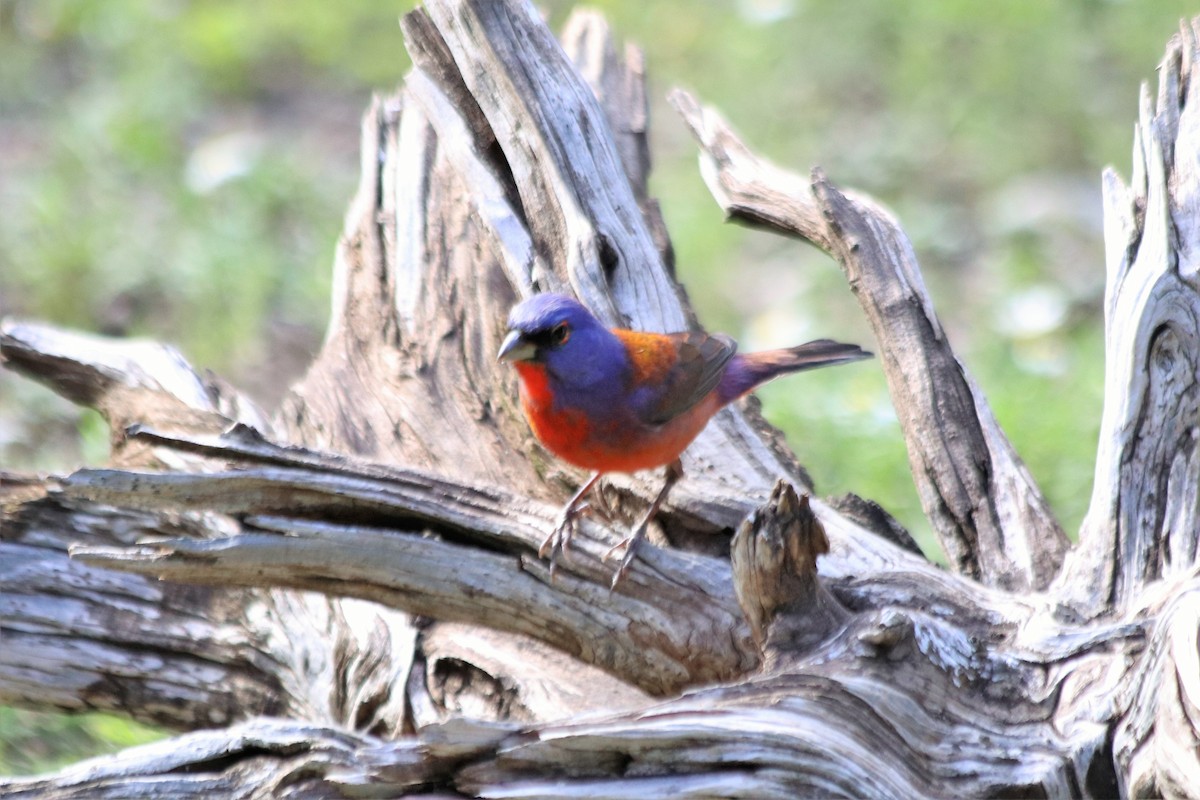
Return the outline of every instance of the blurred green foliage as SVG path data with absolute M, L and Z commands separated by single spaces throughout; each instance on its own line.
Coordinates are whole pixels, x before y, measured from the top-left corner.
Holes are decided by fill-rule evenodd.
M 59 769 L 88 756 L 102 755 L 162 738 L 162 732 L 110 714 L 94 713 L 78 715 L 68 715 L 4 707 L 0 707 L 0 774 L 35 774 Z
M 723 111 L 753 147 L 802 174 L 820 163 L 836 183 L 870 192 L 895 210 L 912 239 L 949 335 L 1069 531 L 1075 531 L 1087 505 L 1102 397 L 1100 170 L 1107 163 L 1126 171 L 1139 81 L 1148 78 L 1177 22 L 1200 9 L 1179 0 L 1009 0 L 1005 3 L 774 0 L 724 2 L 601 0 L 597 4 L 620 35 L 645 49 L 653 96 L 654 183 L 674 239 L 680 273 L 707 326 L 735 333 L 745 347 L 776 346 L 825 335 L 869 344 L 870 336 L 835 264 L 804 245 L 725 225 L 696 172 L 694 144 L 662 99 L 668 86 L 684 85 Z M 409 67 L 395 19 L 409 3 L 209 0 L 0 0 L 0 311 L 115 334 L 149 336 L 177 343 L 194 363 L 217 370 L 271 403 L 303 366 L 324 330 L 332 249 L 357 175 L 357 120 L 372 91 L 393 88 Z M 900 435 L 879 370 L 868 363 L 782 381 L 761 392 L 768 417 L 783 427 L 824 494 L 853 492 L 881 501 L 937 556 L 914 492 Z M 0 372 L 0 466 L 62 470 L 104 458 L 102 422 Z M 0 772 L 45 770 L 84 751 L 145 734 L 109 717 L 62 718 L 0 709 Z M 556 27 L 567 17 L 568 2 L 543 4 Z

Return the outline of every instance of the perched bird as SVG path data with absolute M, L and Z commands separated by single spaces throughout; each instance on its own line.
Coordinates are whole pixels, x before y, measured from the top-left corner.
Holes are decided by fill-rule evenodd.
M 543 292 L 513 307 L 498 360 L 512 362 L 518 373 L 522 408 L 536 437 L 553 453 L 570 463 L 594 472 L 563 509 L 556 526 L 538 550 L 541 558 L 550 550 L 552 571 L 559 553 L 566 551 L 577 519 L 587 507 L 584 497 L 606 472 L 632 472 L 666 466 L 665 484 L 632 534 L 609 551 L 610 555 L 625 545 L 626 554 L 612 581 L 614 588 L 629 568 L 648 525 L 683 472 L 680 455 L 719 409 L 781 374 L 860 360 L 872 355 L 857 346 L 822 339 L 786 349 L 737 354 L 735 341 L 722 334 L 691 333 L 658 334 L 607 328 L 576 300 L 560 294 Z

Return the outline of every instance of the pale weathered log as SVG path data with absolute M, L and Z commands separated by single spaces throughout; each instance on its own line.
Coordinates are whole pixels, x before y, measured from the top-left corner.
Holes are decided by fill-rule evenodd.
M 694 771 L 706 773 L 703 754 L 730 748 L 733 732 L 792 725 L 838 731 L 843 748 L 824 746 L 771 778 L 758 773 L 746 791 L 780 794 L 823 785 L 846 787 L 862 783 L 854 765 L 884 746 L 871 720 L 879 714 L 904 742 L 938 742 L 938 747 L 875 758 L 877 796 L 981 794 L 990 785 L 1038 785 L 1053 796 L 1084 782 L 1102 748 L 1111 709 L 1082 704 L 1060 708 L 1044 700 L 1079 678 L 1078 670 L 1116 675 L 1129 668 L 1125 656 L 1141 639 L 1140 627 L 1070 628 L 1056 623 L 1043 602 L 1024 604 L 923 564 L 924 574 L 900 572 L 832 584 L 836 600 L 821 586 L 807 583 L 806 603 L 777 606 L 765 640 L 767 661 L 778 678 L 754 678 L 729 709 L 723 694 L 692 693 L 684 713 L 673 703 L 648 716 L 639 710 L 615 719 L 600 740 L 592 727 L 541 728 L 540 737 L 569 737 L 565 755 L 554 747 L 530 765 L 508 752 L 499 766 L 470 768 L 456 777 L 473 791 L 521 780 L 545 788 L 535 776 L 545 768 L 583 779 L 581 793 L 629 773 L 596 765 L 596 750 L 610 753 L 600 764 L 636 763 L 652 775 L 666 752 L 698 747 Z M 293 449 L 280 450 L 250 439 L 242 453 L 275 463 L 222 476 L 86 472 L 72 478 L 65 492 L 121 504 L 220 507 L 239 516 L 263 511 L 278 514 L 290 498 L 290 513 L 334 518 L 354 508 L 373 524 L 417 513 L 442 539 L 402 536 L 396 531 L 290 519 L 246 517 L 243 532 L 216 542 L 173 540 L 138 547 L 81 549 L 88 562 L 191 581 L 302 586 L 364 597 L 443 619 L 482 622 L 499 631 L 516 631 L 563 647 L 554 632 L 568 627 L 586 646 L 568 645 L 573 655 L 661 693 L 664 674 L 689 685 L 715 676 L 678 674 L 682 664 L 699 670 L 721 652 L 732 621 L 713 615 L 735 602 L 727 563 L 693 556 L 681 562 L 668 550 L 650 552 L 651 573 L 628 586 L 638 606 L 624 607 L 626 588 L 608 598 L 599 547 L 585 540 L 574 564 L 553 584 L 543 562 L 503 554 L 509 548 L 533 552 L 540 538 L 537 523 L 520 529 L 522 514 L 537 518 L 536 506 L 519 502 L 462 486 L 404 500 L 417 476 L 392 468 L 365 466 L 372 478 L 354 476 L 355 464 Z M 995 747 L 1002 742 L 1040 741 L 1046 749 L 1013 766 Z M 764 585 L 781 577 L 766 549 L 762 559 L 740 562 L 757 573 L 748 583 Z M 681 603 L 683 587 L 704 577 L 706 602 Z M 777 707 L 785 696 L 788 713 L 769 723 L 759 719 L 762 702 Z M 803 749 L 803 737 L 780 744 L 772 735 L 758 744 L 769 751 Z M 498 512 L 469 525 L 474 509 L 510 506 L 508 523 Z M 186 449 L 218 453 L 218 442 L 180 441 Z M 312 466 L 312 476 L 283 466 L 289 458 Z M 941 765 L 945 751 L 971 755 L 957 764 Z M 765 508 L 761 520 L 780 519 L 779 500 Z M 872 714 L 849 722 L 843 717 L 859 704 Z M 760 770 L 782 769 L 778 754 L 757 765 Z M 244 436 L 233 434 L 225 457 L 234 457 Z M 707 702 L 725 710 L 713 717 L 697 710 Z M 689 632 L 687 615 L 711 621 Z M 698 715 L 694 724 L 677 724 L 680 713 Z M 622 791 L 644 791 L 649 785 L 634 781 Z M 984 644 L 999 637 L 1009 644 L 993 650 Z M 1072 664 L 1047 675 L 1046 664 Z M 801 507 L 783 503 L 784 519 Z M 816 551 L 791 563 L 812 564 Z M 547 522 L 553 507 L 540 511 Z
M 128 545 L 143 537 L 219 537 L 237 529 L 236 521 L 216 513 L 152 513 L 65 498 L 58 479 L 26 479 L 16 483 L 6 476 L 0 483 L 3 513 L 0 517 L 0 638 L 4 643 L 0 660 L 11 669 L 0 684 L 3 701 L 75 709 L 121 710 L 147 722 L 180 728 L 219 724 L 271 711 L 339 725 L 352 721 L 382 734 L 404 729 L 404 698 L 390 687 L 405 680 L 412 662 L 413 634 L 396 611 L 366 604 L 276 591 L 225 592 L 168 584 L 97 570 L 66 558 L 69 544 Z M 211 472 L 215 463 L 199 452 L 161 446 L 126 423 L 133 418 L 179 433 L 201 435 L 218 431 L 239 419 L 266 426 L 253 403 L 211 375 L 203 378 L 171 347 L 60 331 L 48 326 L 9 321 L 0 328 L 0 355 L 22 372 L 80 402 L 92 403 L 108 418 L 113 431 L 113 459 L 116 463 Z M 370 668 L 354 669 L 361 653 L 371 653 Z
M 1148 152 L 1127 195 L 1108 177 L 1111 212 L 1108 400 L 1096 495 L 1083 545 L 1060 574 L 1064 537 L 945 339 L 906 239 L 893 219 L 866 198 L 771 167 L 746 149 L 714 112 L 676 96 L 705 151 L 701 167 L 729 212 L 808 238 L 839 257 L 875 328 L 928 509 L 959 571 L 948 572 L 884 540 L 812 496 L 802 471 L 748 407 L 724 412 L 687 454 L 688 478 L 662 516 L 662 536 L 611 595 L 602 555 L 657 487 L 642 478 L 614 480 L 615 519 L 587 519 L 554 581 L 536 551 L 562 498 L 580 479 L 534 444 L 514 402 L 513 377 L 493 362 L 509 304 L 540 287 L 571 289 L 608 319 L 658 331 L 691 325 L 645 181 L 645 103 L 639 54 L 615 47 L 599 17 L 585 13 L 567 25 L 568 55 L 522 0 L 435 0 L 403 21 L 415 67 L 397 98 L 376 99 L 363 122 L 363 176 L 336 255 L 334 314 L 321 355 L 270 424 L 239 425 L 188 365 L 86 340 L 73 349 L 51 328 L 0 339 L 0 351 L 68 396 L 100 405 L 121 425 L 120 452 L 155 456 L 64 478 L 2 486 L 0 547 L 23 558 L 0 568 L 0 640 L 23 643 L 63 622 L 48 668 L 103 676 L 103 708 L 146 701 L 141 716 L 181 727 L 267 711 L 304 721 L 260 719 L 139 749 L 40 779 L 0 780 L 0 790 L 16 796 L 342 797 L 415 793 L 489 797 L 800 796 L 895 797 L 1184 795 L 1199 785 L 1196 549 L 1195 269 L 1191 265 L 1199 145 L 1188 99 L 1197 42 L 1188 29 L 1168 53 L 1157 117 L 1146 108 L 1137 153 Z M 43 696 L 18 671 L 6 698 L 76 707 L 94 703 L 96 685 L 51 680 Z M 1152 336 L 1122 332 L 1165 279 L 1173 288 Z M 204 598 L 194 641 L 169 633 L 188 596 Z M 66 638 L 86 636 L 79 672 L 66 669 Z M 140 648 L 164 659 L 168 684 L 154 684 Z M 1135 490 L 1138 468 L 1157 481 L 1144 497 Z M 50 525 L 34 539 L 14 519 Z M 264 708 L 237 707 L 235 698 L 261 696 Z M 733 565 L 722 550 L 751 510 L 733 545 Z M 68 608 L 96 606 L 81 622 Z M 185 708 L 162 710 L 173 694 Z
M 1200 145 L 1200 55 L 1196 19 L 1172 39 L 1160 68 L 1157 100 L 1144 85 L 1134 139 L 1132 181 L 1127 187 L 1111 168 L 1104 176 L 1106 267 L 1106 386 L 1091 504 L 1059 588 L 1063 600 L 1084 618 L 1103 615 L 1155 618 L 1147 650 L 1122 700 L 1127 704 L 1114 736 L 1114 754 L 1123 795 L 1193 797 L 1200 786 L 1200 671 L 1197 651 L 1200 612 L 1195 578 L 1200 537 Z
M 555 517 L 555 507 L 525 501 L 505 493 L 450 484 L 433 476 L 396 471 L 388 482 L 350 475 L 353 465 L 344 464 L 340 475 L 278 466 L 199 475 L 92 471 L 75 474 L 64 486 L 65 495 L 116 505 L 149 508 L 217 509 L 228 514 L 249 517 L 240 529 L 216 541 L 178 540 L 122 548 L 90 547 L 74 551 L 88 562 L 187 583 L 300 588 L 368 599 L 418 614 L 532 636 L 656 694 L 673 693 L 688 685 L 733 679 L 756 664 L 731 590 L 728 567 L 715 559 L 658 549 L 649 553 L 643 570 L 614 594 L 606 590 L 611 568 L 602 562 L 604 546 L 585 537 L 571 550 L 569 565 L 552 584 L 547 565 L 533 555 Z M 316 516 L 320 522 L 264 515 Z M 358 526 L 329 522 L 339 518 L 360 520 Z M 621 620 L 638 620 L 638 625 L 624 627 Z M 439 536 L 424 535 L 432 527 Z
M 213 515 L 197 516 L 139 511 L 65 498 L 51 481 L 48 495 L 3 518 L 0 544 L 0 702 L 73 710 L 98 709 L 125 713 L 144 722 L 181 729 L 221 725 L 267 712 L 340 725 L 356 719 L 365 729 L 395 733 L 403 715 L 376 691 L 405 679 L 409 662 L 403 645 L 394 653 L 396 633 L 389 632 L 388 609 L 347 606 L 317 594 L 301 595 L 264 591 L 217 591 L 115 573 L 67 557 L 68 544 L 130 545 L 144 536 L 210 536 L 228 527 Z M 350 663 L 354 652 L 371 652 L 373 668 L 342 676 L 335 664 Z M 354 696 L 336 692 L 339 675 L 358 691 Z
M 80 502 L 67 506 L 45 497 L 24 503 L 20 513 L 5 518 L 0 543 L 0 703 L 72 710 L 99 709 L 127 713 L 141 721 L 176 728 L 224 725 L 249 713 L 286 713 L 288 700 L 242 623 L 246 596 L 162 584 L 155 580 L 98 569 L 68 558 L 67 545 L 73 542 L 132 543 L 144 534 L 195 533 L 201 528 L 184 520 L 168 521 L 156 515 Z M 7 503 L 5 487 L 18 483 L 14 476 L 0 476 L 0 497 Z M 294 706 L 291 713 L 308 711 Z
M 423 739 L 389 743 L 347 731 L 306 722 L 257 718 L 224 730 L 197 732 L 172 740 L 131 749 L 120 755 L 81 762 L 50 778 L 5 780 L 5 797 L 25 800 L 48 797 L 87 800 L 161 800 L 165 798 L 267 798 L 394 797 L 447 780 L 456 766 L 492 749 L 511 729 L 460 722 L 428 727 Z
M 1129 683 L 1128 709 L 1114 732 L 1114 754 L 1122 784 L 1122 794 L 1132 797 L 1194 797 L 1200 784 L 1200 759 L 1197 748 L 1200 735 L 1200 580 L 1193 577 L 1158 587 L 1166 597 L 1164 605 L 1150 609 L 1157 615 L 1157 623 L 1145 655 Z
M 269 419 L 254 402 L 211 374 L 202 377 L 174 347 L 150 341 L 125 340 L 69 332 L 38 323 L 9 319 L 0 323 L 0 357 L 8 368 L 44 384 L 75 403 L 98 410 L 109 423 L 112 440 L 112 463 L 124 466 L 162 464 L 158 456 L 171 457 L 171 453 L 156 453 L 141 447 L 130 447 L 124 433 L 130 424 L 150 422 L 167 431 L 218 431 L 235 420 L 270 434 Z M 182 466 L 177 459 L 165 466 Z

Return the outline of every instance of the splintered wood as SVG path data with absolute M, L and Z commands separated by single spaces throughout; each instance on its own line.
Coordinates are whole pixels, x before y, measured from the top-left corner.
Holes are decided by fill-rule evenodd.
M 64 477 L 0 475 L 0 702 L 43 708 L 112 710 L 182 732 L 175 738 L 33 779 L 0 779 L 5 797 L 363 797 L 413 793 L 492 797 L 1194 797 L 1200 784 L 1200 580 L 1197 576 L 1200 448 L 1200 115 L 1197 37 L 1189 25 L 1169 45 L 1156 98 L 1143 94 L 1131 184 L 1105 174 L 1107 388 L 1092 504 L 1077 546 L 1070 544 L 942 329 L 909 241 L 890 212 L 822 173 L 791 173 L 756 156 L 714 109 L 679 91 L 672 99 L 701 146 L 700 171 L 729 217 L 809 240 L 839 262 L 870 321 L 926 513 L 950 560 L 946 569 L 925 561 L 883 511 L 858 498 L 832 505 L 813 495 L 806 472 L 750 404 L 723 411 L 685 455 L 686 477 L 660 515 L 661 528 L 613 593 L 603 555 L 654 497 L 655 481 L 617 477 L 606 485 L 554 577 L 537 551 L 562 501 L 584 477 L 539 449 L 517 409 L 513 376 L 494 362 L 509 307 L 544 288 L 572 291 L 606 321 L 659 332 L 696 324 L 673 274 L 670 242 L 649 186 L 645 62 L 638 48 L 618 45 L 596 12 L 574 14 L 560 44 L 525 0 L 430 0 L 401 24 L 414 66 L 396 95 L 376 98 L 362 121 L 362 177 L 335 256 L 333 314 L 321 354 L 271 415 L 162 345 L 105 339 L 10 319 L 0 331 L 5 365 L 101 411 L 113 427 L 113 464 Z

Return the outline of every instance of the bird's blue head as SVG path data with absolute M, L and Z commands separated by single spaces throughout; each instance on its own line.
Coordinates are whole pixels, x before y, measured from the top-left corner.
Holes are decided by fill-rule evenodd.
M 501 361 L 530 362 L 542 365 L 551 378 L 555 378 L 562 388 L 586 390 L 613 379 L 628 368 L 628 357 L 621 342 L 579 302 L 564 295 L 553 293 L 542 293 L 525 300 L 512 309 L 508 322 L 509 332 L 497 355 Z

